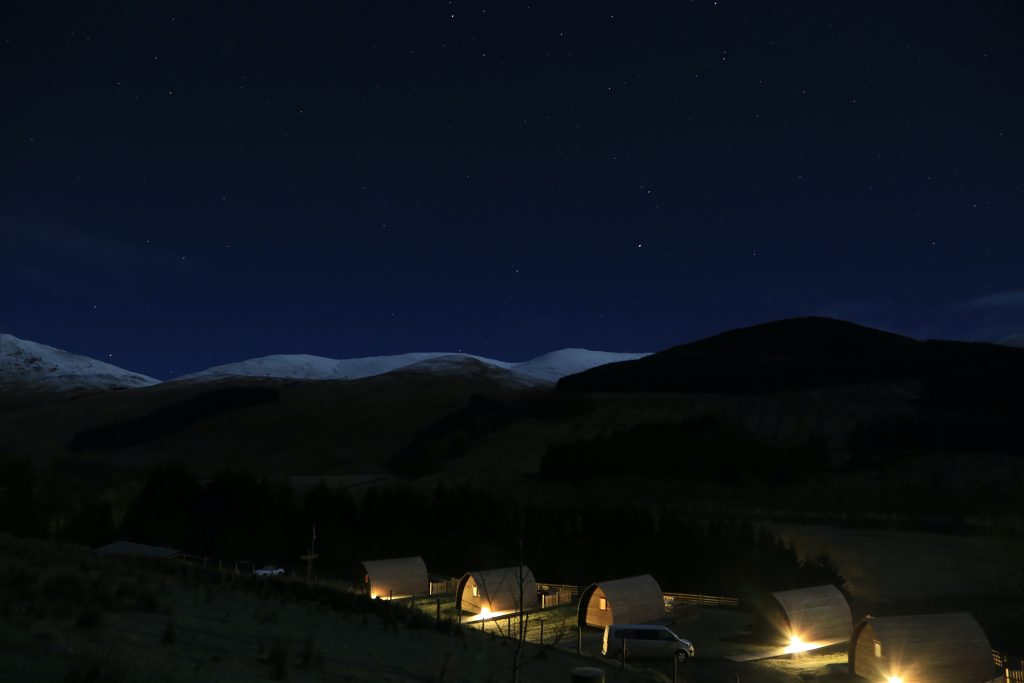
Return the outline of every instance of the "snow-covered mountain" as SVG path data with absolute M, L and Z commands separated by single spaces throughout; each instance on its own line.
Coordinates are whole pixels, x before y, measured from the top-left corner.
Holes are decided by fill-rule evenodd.
M 443 376 L 454 376 L 486 378 L 507 386 L 518 387 L 526 387 L 544 385 L 545 381 L 526 375 L 515 372 L 508 368 L 513 364 L 462 354 L 450 354 L 431 357 L 409 365 L 404 366 L 385 374 L 425 374 Z
M 1016 334 L 1001 340 L 996 343 L 1003 345 L 1021 348 L 1024 348 L 1024 333 L 1020 334 Z
M 202 382 L 235 377 L 249 377 L 296 380 L 354 380 L 398 371 L 442 375 L 486 376 L 510 385 L 534 386 L 557 382 L 561 377 L 609 363 L 636 359 L 648 354 L 638 353 L 614 353 L 571 348 L 558 350 L 524 362 L 514 363 L 464 353 L 422 352 L 348 359 L 338 359 L 302 354 L 272 355 L 214 367 L 177 378 L 173 381 Z M 0 392 L 26 388 L 67 393 L 144 387 L 160 383 L 156 379 L 122 369 L 104 362 L 5 334 L 0 334 Z
M 577 349 L 561 349 L 524 362 L 514 363 L 468 354 L 445 352 L 423 352 L 338 360 L 309 355 L 273 355 L 215 367 L 178 378 L 174 381 L 204 381 L 237 376 L 270 378 L 319 380 L 356 379 L 385 374 L 394 371 L 429 372 L 437 374 L 475 374 L 485 366 L 510 373 L 510 377 L 523 384 L 555 383 L 559 378 L 608 363 L 635 359 L 647 355 L 642 353 L 615 353 Z
M 75 393 L 150 386 L 160 382 L 156 379 L 126 370 L 107 363 L 35 342 L 20 339 L 12 335 L 0 333 L 0 392 L 27 387 L 40 390 Z
M 386 373 L 438 358 L 460 358 L 473 359 L 495 367 L 506 368 L 511 364 L 500 361 L 464 354 L 455 354 L 447 352 L 415 352 L 397 355 L 346 359 L 341 360 L 300 354 L 288 355 L 272 355 L 214 367 L 178 378 L 174 381 L 193 380 L 201 381 L 236 376 L 318 380 L 359 379 Z
M 548 353 L 528 361 L 512 364 L 510 369 L 517 373 L 552 383 L 567 375 L 574 374 L 605 364 L 638 359 L 650 354 L 644 353 L 621 353 L 597 351 L 575 348 L 567 348 Z

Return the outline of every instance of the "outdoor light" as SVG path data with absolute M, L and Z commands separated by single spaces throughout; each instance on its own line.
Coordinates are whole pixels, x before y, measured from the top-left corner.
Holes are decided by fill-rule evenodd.
M 483 620 L 491 616 L 491 611 L 489 607 L 483 606 L 481 607 L 480 616 Z M 896 683 L 901 683 L 900 681 Z
M 790 638 L 789 642 L 785 650 L 786 653 L 792 654 L 802 652 L 813 649 L 818 646 L 814 644 L 806 643 L 800 636 L 793 634 Z
M 887 679 L 887 683 L 904 683 L 903 678 L 899 676 L 888 676 Z

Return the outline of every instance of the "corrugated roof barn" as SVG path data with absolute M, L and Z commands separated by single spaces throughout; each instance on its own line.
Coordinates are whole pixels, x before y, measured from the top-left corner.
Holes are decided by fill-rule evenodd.
M 382 599 L 399 598 L 429 594 L 429 582 L 427 569 L 422 557 L 410 557 L 361 561 L 364 568 L 364 590 L 372 597 L 378 597 Z
M 789 643 L 794 637 L 806 643 L 823 642 L 841 642 L 849 639 L 853 628 L 851 611 L 845 596 L 833 585 L 819 586 L 771 593 L 768 600 L 762 605 L 758 615 L 758 630 L 761 636 L 769 640 Z
M 648 574 L 600 582 L 591 585 L 581 593 L 578 611 L 578 622 L 580 626 L 586 625 L 600 627 L 615 623 L 645 623 L 665 619 L 666 615 L 663 592 L 656 580 Z
M 538 599 L 537 584 L 529 567 L 513 567 L 469 572 L 460 580 L 456 593 L 456 609 L 479 614 L 486 610 L 493 613 L 528 610 L 536 606 Z M 522 584 L 520 597 L 520 583 Z
M 905 683 L 980 683 L 990 681 L 997 675 L 988 638 L 976 620 L 968 613 L 867 618 L 857 625 L 850 643 L 848 659 L 850 673 L 874 681 L 884 681 L 891 677 L 899 677 Z

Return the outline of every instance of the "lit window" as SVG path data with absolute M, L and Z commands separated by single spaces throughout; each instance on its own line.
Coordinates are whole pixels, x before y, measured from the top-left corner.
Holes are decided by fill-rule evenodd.
M 599 610 L 603 611 L 607 611 L 607 601 L 605 597 L 600 597 L 599 600 Z
M 880 641 L 876 640 L 874 642 L 874 656 L 879 658 L 882 657 L 882 645 Z
M 472 596 L 475 597 L 479 597 L 479 595 L 478 586 L 474 585 L 472 588 Z

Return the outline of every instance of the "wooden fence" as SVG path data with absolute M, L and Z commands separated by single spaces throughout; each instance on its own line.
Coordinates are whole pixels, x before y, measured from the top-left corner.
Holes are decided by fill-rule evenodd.
M 715 607 L 738 608 L 740 604 L 740 599 L 734 597 L 714 595 L 667 592 L 663 594 L 667 611 L 671 611 L 677 605 L 692 605 L 706 607 Z M 557 594 L 558 598 L 545 605 L 549 606 L 565 604 L 570 604 L 578 600 L 581 590 L 579 586 L 563 584 L 543 583 L 538 583 L 538 588 L 542 593 L 549 591 Z
M 724 607 L 735 608 L 739 607 L 740 603 L 739 599 L 734 597 L 698 594 L 680 593 L 663 593 L 666 604 L 666 609 L 670 610 L 676 605 L 695 605 L 705 607 Z
M 994 680 L 998 681 L 1005 681 L 1005 683 L 1024 683 L 1024 660 L 996 650 L 992 650 L 993 660 L 996 667 L 1003 670 L 1003 676 Z
M 429 595 L 442 595 L 456 592 L 460 578 L 456 577 L 447 577 L 431 575 L 429 579 Z
M 580 587 L 575 585 L 544 583 L 537 583 L 538 590 L 543 596 L 541 600 L 542 607 L 548 607 L 566 604 L 572 604 L 578 600 L 580 591 Z

